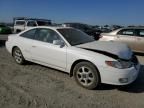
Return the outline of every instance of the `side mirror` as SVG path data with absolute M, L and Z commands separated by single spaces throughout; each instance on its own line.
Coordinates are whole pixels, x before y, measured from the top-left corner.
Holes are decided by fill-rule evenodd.
M 53 44 L 55 45 L 59 45 L 61 48 L 65 46 L 65 45 L 64 41 L 60 40 L 53 40 Z

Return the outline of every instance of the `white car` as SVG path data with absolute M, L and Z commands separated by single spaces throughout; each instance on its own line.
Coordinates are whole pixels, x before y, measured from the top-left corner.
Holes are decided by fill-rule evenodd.
M 63 71 L 68 73 L 75 78 L 76 82 L 83 87 L 88 89 L 92 89 L 97 88 L 98 84 L 103 83 L 115 85 L 125 85 L 133 82 L 137 78 L 139 71 L 140 66 L 137 59 L 133 54 L 131 50 L 126 46 L 128 45 L 112 42 L 100 42 L 96 41 L 92 38 L 84 33 L 78 30 L 73 28 L 63 27 L 35 27 L 24 31 L 18 34 L 10 35 L 7 40 L 6 45 L 7 50 L 11 53 L 15 60 L 19 64 L 23 64 L 25 60 L 33 62 L 50 67 Z
M 101 35 L 101 39 L 100 37 L 99 41 L 112 41 L 124 43 L 128 45 L 134 52 L 144 53 L 144 46 L 143 48 L 144 44 L 144 28 L 140 27 L 126 27 L 128 28 L 124 28 L 118 29 L 109 33 L 102 33 Z
M 12 32 L 17 33 L 18 33 L 29 28 L 39 26 L 51 26 L 52 24 L 51 20 L 43 19 L 29 18 L 21 17 L 17 17 L 13 19 L 14 23 L 13 21 L 14 25 L 14 28 L 13 26 L 14 31 Z

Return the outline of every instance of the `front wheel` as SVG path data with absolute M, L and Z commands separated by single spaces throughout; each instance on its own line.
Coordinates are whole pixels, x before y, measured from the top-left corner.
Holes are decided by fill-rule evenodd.
M 15 48 L 14 48 L 13 52 L 13 56 L 16 62 L 16 63 L 20 64 L 24 64 L 25 60 L 20 49 L 17 47 Z
M 74 77 L 77 83 L 83 87 L 89 89 L 95 89 L 98 85 L 100 82 L 100 78 L 98 72 L 98 70 L 96 68 L 92 63 L 88 62 L 81 62 L 79 63 L 75 66 L 73 71 L 74 73 Z

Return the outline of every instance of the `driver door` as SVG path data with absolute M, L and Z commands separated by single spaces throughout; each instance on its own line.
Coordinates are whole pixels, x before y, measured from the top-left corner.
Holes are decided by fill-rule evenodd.
M 41 29 L 38 29 L 36 34 L 35 37 L 35 41 L 33 43 L 31 52 L 32 56 L 32 59 L 37 62 L 44 64 L 48 66 L 62 70 L 65 70 L 66 68 L 66 54 L 67 48 L 66 46 L 60 47 L 60 45 L 55 45 L 53 44 L 54 40 L 62 40 L 60 36 L 53 30 L 44 28 L 39 28 Z

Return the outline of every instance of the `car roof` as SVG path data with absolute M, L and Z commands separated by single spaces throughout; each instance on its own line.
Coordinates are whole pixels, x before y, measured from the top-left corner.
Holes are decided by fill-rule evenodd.
M 36 27 L 32 27 L 28 29 L 27 30 L 35 28 L 46 28 L 54 30 L 61 29 L 66 29 L 71 28 L 73 27 L 69 27 L 57 26 L 38 26 Z

